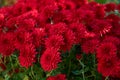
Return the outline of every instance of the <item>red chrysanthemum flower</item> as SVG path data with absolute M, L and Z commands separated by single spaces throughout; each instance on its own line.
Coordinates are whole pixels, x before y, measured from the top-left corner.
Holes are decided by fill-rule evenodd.
M 118 23 L 114 23 L 114 29 L 113 27 L 111 35 L 118 36 L 120 36 L 120 26 L 119 22 L 120 20 L 118 20 Z
M 43 45 L 44 43 L 46 34 L 44 29 L 42 28 L 35 28 L 32 34 L 33 39 L 33 43 L 35 46 L 37 48 Z
M 105 10 L 105 6 L 103 5 L 97 5 L 95 8 L 95 14 L 98 19 L 103 19 L 106 15 Z
M 66 80 L 66 75 L 64 74 L 59 74 L 55 77 L 57 77 L 57 79 L 64 80 Z
M 5 26 L 9 29 L 11 30 L 12 28 L 12 30 L 16 29 L 16 26 L 15 26 L 17 19 L 18 18 L 14 17 L 9 19 L 5 22 Z
M 103 58 L 105 57 L 106 58 L 113 56 L 113 57 L 116 56 L 117 49 L 115 45 L 112 43 L 108 42 L 106 43 L 102 43 L 97 49 L 97 58 L 100 58 L 98 59 Z
M 16 16 L 23 14 L 23 9 L 25 5 L 25 3 L 21 2 L 20 3 L 16 3 L 16 4 L 12 6 L 12 11 L 13 9 L 12 13 L 15 17 Z
M 72 0 L 76 5 L 80 6 L 84 5 L 88 3 L 88 0 Z
M 80 43 L 83 37 L 84 39 L 86 31 L 86 30 L 84 25 L 81 23 L 77 24 L 79 23 L 72 23 L 70 26 L 70 27 L 75 35 L 76 41 L 78 43 Z
M 50 76 L 46 79 L 49 80 L 66 80 L 66 75 L 64 74 L 59 74 L 55 76 Z
M 32 38 L 30 33 L 20 29 L 15 32 L 16 34 L 15 35 L 15 39 L 14 44 L 17 49 L 20 49 L 23 45 L 27 43 L 28 44 L 32 43 Z
M 50 31 L 50 35 L 54 35 L 58 34 L 59 35 L 64 35 L 64 34 L 67 30 L 66 26 L 68 26 L 64 23 L 56 23 L 58 24 L 53 24 L 55 25 L 51 26 Z
M 110 42 L 116 44 L 114 45 L 119 46 L 120 44 L 120 39 L 118 37 L 112 36 L 105 36 L 105 38 L 103 40 L 104 44 L 106 42 Z
M 118 61 L 117 57 L 110 57 L 112 58 L 108 57 L 110 58 L 103 58 L 99 60 L 98 61 L 98 72 L 100 72 L 103 76 L 107 77 L 105 76 L 112 76 L 116 74 L 116 71 L 117 73 L 120 66 L 118 62 Z
M 19 60 L 20 65 L 23 67 L 27 68 L 31 66 L 32 66 L 32 65 L 35 61 L 36 51 L 34 45 L 30 44 L 23 44 L 25 45 L 21 47 L 20 50 L 20 54 L 18 58 Z
M 119 11 L 120 13 L 120 3 L 119 5 L 118 3 L 117 8 Z
M 17 26 L 20 28 L 22 28 L 28 31 L 33 30 L 35 26 L 35 20 L 31 18 L 29 19 L 24 19 L 20 21 L 17 22 Z
M 15 48 L 13 44 L 15 44 L 13 42 L 14 38 L 13 33 L 3 33 L 1 34 L 0 35 L 0 53 L 4 56 L 8 56 L 12 54 L 14 52 Z
M 31 19 L 29 18 L 36 19 L 38 16 L 38 10 L 34 9 L 34 10 L 29 11 L 17 17 L 17 20 L 20 21 L 26 19 Z
M 25 5 L 21 7 L 23 7 L 22 10 L 23 13 L 36 9 L 37 6 L 35 5 L 37 5 L 36 0 L 32 0 L 32 2 L 29 1 L 31 0 L 27 1 L 25 0 Z M 19 1 L 18 3 L 20 3 Z
M 65 4 L 66 7 L 64 8 L 67 10 L 74 10 L 76 6 L 72 1 L 66 1 Z
M 4 15 L 0 13 L 0 27 L 1 27 L 4 21 L 5 16 Z
M 114 11 L 116 8 L 117 7 L 115 3 L 107 3 L 109 4 L 105 4 L 106 9 L 105 10 L 109 12 L 112 11 Z
M 45 43 L 46 47 L 53 47 L 59 49 L 61 49 L 61 46 L 64 45 L 64 40 L 63 36 L 59 35 L 54 35 L 50 36 L 50 37 L 46 39 Z
M 117 56 L 120 60 L 120 46 L 118 46 L 117 49 Z
M 95 18 L 95 14 L 94 11 L 87 9 L 87 8 L 90 8 L 88 7 L 86 8 L 86 6 L 83 6 L 83 7 L 77 10 L 78 13 L 79 13 L 79 18 L 81 18 L 81 21 L 84 21 L 85 23 L 90 23 L 92 19 L 93 20 Z M 85 8 L 84 8 L 85 7 Z
M 56 77 L 54 76 L 50 76 L 45 80 L 56 80 Z
M 53 48 L 47 48 L 40 58 L 40 62 L 41 66 L 42 67 L 44 71 L 50 71 L 57 68 L 59 66 L 57 66 L 60 61 L 61 63 L 61 59 L 60 54 L 57 49 Z
M 55 12 L 58 8 L 57 5 L 51 4 L 53 5 L 47 5 L 43 7 L 42 11 L 47 18 L 48 18 L 52 17 Z
M 112 21 L 110 22 L 114 25 L 116 25 L 115 23 L 118 23 L 120 19 L 119 16 L 118 16 L 114 14 L 108 14 L 110 15 L 106 16 L 106 19 L 110 21 Z M 117 27 L 118 26 L 116 26 L 116 27 Z
M 62 47 L 62 49 L 63 51 L 70 50 L 74 43 L 75 44 L 76 43 L 75 38 L 75 37 L 74 33 L 70 30 L 67 31 L 62 35 L 64 39 L 64 43 L 65 43 Z
M 90 39 L 92 40 L 85 40 L 87 41 L 83 42 L 82 47 L 83 52 L 88 53 L 86 54 L 91 53 L 95 53 L 96 50 L 99 44 L 99 40 L 95 39 Z
M 97 34 L 101 35 L 102 37 L 102 35 L 107 33 L 110 32 L 111 28 L 112 28 L 111 24 L 104 20 L 96 20 L 94 21 L 93 22 L 91 28 L 93 32 L 95 32 Z

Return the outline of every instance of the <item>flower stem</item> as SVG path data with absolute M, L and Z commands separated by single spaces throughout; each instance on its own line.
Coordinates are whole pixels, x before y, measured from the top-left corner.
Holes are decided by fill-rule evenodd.
M 85 80 L 84 69 L 84 65 L 81 61 L 80 59 L 79 61 L 81 65 L 83 70 L 82 73 L 83 80 Z
M 69 64 L 68 72 L 67 76 L 69 77 L 71 68 L 71 61 L 70 59 Z
M 53 71 L 53 70 L 46 75 L 48 77 L 49 77 Z
M 71 64 L 71 57 L 72 49 L 69 53 L 68 57 L 69 59 L 69 63 L 67 76 L 69 77 L 70 76 Z
M 35 77 L 33 70 L 33 66 L 31 66 L 31 74 L 33 77 L 34 79 Z
M 9 58 L 11 65 L 13 73 L 14 73 L 14 67 L 11 56 L 9 56 Z

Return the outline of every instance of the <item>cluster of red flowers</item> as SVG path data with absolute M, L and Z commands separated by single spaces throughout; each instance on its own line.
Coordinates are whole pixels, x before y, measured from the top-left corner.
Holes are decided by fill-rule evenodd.
M 50 71 L 55 69 L 58 67 L 58 63 L 62 62 L 61 54 L 63 54 L 59 52 L 70 50 L 73 45 L 76 44 L 80 44 L 84 53 L 89 54 L 96 54 L 97 59 L 98 63 L 98 71 L 104 76 L 120 77 L 120 44 L 120 18 L 118 14 L 120 11 L 120 5 L 117 5 L 113 3 L 103 4 L 105 5 L 94 2 L 89 2 L 86 0 L 18 0 L 17 3 L 12 6 L 0 8 L 0 54 L 4 56 L 8 56 L 12 54 L 13 54 L 13 52 L 17 50 L 21 53 L 19 53 L 19 58 L 18 58 L 21 66 L 28 68 L 36 62 L 36 55 L 39 54 L 41 55 L 39 60 L 40 60 L 41 67 L 46 71 Z M 49 77 L 48 80 L 52 80 Z M 55 78 L 57 77 L 53 77 L 51 78 Z M 65 79 L 61 79 L 59 80 L 63 80 Z M 64 75 L 63 78 L 65 78 Z

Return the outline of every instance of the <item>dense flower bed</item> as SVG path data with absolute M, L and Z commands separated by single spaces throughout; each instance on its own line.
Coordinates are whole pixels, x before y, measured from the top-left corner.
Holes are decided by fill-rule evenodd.
M 31 80 L 36 78 L 34 75 L 40 74 L 41 75 L 48 80 L 67 80 L 65 79 L 72 80 L 85 80 L 86 73 L 82 71 L 79 75 L 80 70 L 85 70 L 85 61 L 90 61 L 86 59 L 82 56 L 88 56 L 92 55 L 96 59 L 91 59 L 94 60 L 93 70 L 94 68 L 95 70 L 97 65 L 97 71 L 104 77 L 120 78 L 120 21 L 120 5 L 113 3 L 104 4 L 100 4 L 96 2 L 89 2 L 86 0 L 18 0 L 18 2 L 12 6 L 0 8 L 0 51 L 1 57 L 0 64 L 3 73 L 7 69 L 7 65 L 11 64 L 12 69 L 8 71 L 9 75 L 16 73 L 23 72 L 23 73 L 27 70 L 32 68 L 36 66 L 41 69 L 41 73 L 35 73 L 33 70 L 33 77 L 28 78 Z M 81 73 L 83 78 L 74 78 L 77 73 L 77 76 L 81 76 Z M 53 73 L 56 69 L 56 73 L 54 75 Z M 74 64 L 70 64 L 72 60 Z M 75 70 L 78 69 L 78 74 Z M 90 72 L 87 71 L 88 76 Z M 74 76 L 71 79 L 70 76 Z M 37 80 L 42 80 L 41 78 Z M 74 65 L 74 67 L 70 66 Z M 10 59 L 5 59 L 8 58 Z

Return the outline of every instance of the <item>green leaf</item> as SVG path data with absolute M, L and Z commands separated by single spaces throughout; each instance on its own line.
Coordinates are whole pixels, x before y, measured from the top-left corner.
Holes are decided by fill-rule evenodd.
M 75 75 L 80 75 L 82 72 L 78 70 L 74 71 L 71 72 Z
M 95 80 L 102 80 L 102 75 L 100 74 L 96 71 L 95 72 Z
M 26 74 L 23 80 L 29 80 L 29 78 Z
M 10 77 L 7 73 L 5 76 L 5 80 L 9 80 Z
M 103 4 L 107 2 L 107 0 L 96 0 L 96 2 Z

